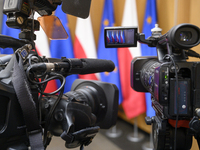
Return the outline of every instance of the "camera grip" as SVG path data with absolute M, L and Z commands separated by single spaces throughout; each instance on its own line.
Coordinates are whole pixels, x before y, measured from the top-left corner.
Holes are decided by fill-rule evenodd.
M 23 41 L 18 39 L 13 38 L 13 37 L 2 35 L 0 33 L 0 47 L 3 48 L 13 48 L 15 50 L 25 45 L 26 44 L 28 44 L 27 41 Z

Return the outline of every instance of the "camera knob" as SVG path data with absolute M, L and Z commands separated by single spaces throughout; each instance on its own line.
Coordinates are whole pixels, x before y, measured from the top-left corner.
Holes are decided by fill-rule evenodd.
M 150 118 L 148 115 L 146 118 L 145 116 L 145 121 L 147 125 L 151 125 L 154 121 L 154 117 Z
M 196 111 L 197 116 L 200 117 L 200 108 L 196 108 L 195 113 Z
M 60 111 L 55 112 L 54 117 L 56 121 L 62 121 L 64 119 L 63 110 L 58 110 Z
M 158 32 L 161 33 L 162 29 L 158 27 L 160 26 L 157 24 L 155 24 L 155 26 L 152 30 L 151 28 L 151 32 L 156 33 L 154 32 Z

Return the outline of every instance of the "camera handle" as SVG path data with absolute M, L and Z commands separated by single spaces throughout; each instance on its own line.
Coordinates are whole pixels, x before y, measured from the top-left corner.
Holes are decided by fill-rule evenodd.
M 17 49 L 22 47 L 23 46 L 27 44 L 32 44 L 32 45 L 34 44 L 27 40 L 22 40 L 16 39 L 12 37 L 4 35 L 1 35 L 0 33 L 0 47 L 3 48 L 11 48 L 15 50 L 13 51 L 17 50 Z
M 84 145 L 87 146 L 91 143 L 93 138 L 95 137 L 98 132 L 100 128 L 101 127 L 96 126 L 94 127 L 90 127 L 83 129 L 80 130 L 72 133 L 70 134 L 68 134 L 68 133 L 64 131 L 61 135 L 61 138 L 66 141 L 66 144 L 65 144 L 67 148 L 70 148 L 70 146 L 78 145 L 80 142 L 81 144 L 80 150 L 83 150 L 83 147 Z
M 68 148 L 74 148 L 80 146 L 81 146 L 81 150 L 83 150 L 83 146 L 87 146 L 91 143 L 93 139 L 99 131 L 100 127 L 95 125 L 96 120 L 96 116 L 92 113 L 92 108 L 91 110 L 90 106 L 84 104 L 86 100 L 85 100 L 84 96 L 80 96 L 76 97 L 76 93 L 72 92 L 66 94 L 67 98 L 67 99 L 63 97 L 59 103 L 58 104 L 51 118 L 49 123 L 48 130 L 51 135 L 60 136 L 65 142 L 65 147 Z M 46 109 L 50 109 L 51 105 L 48 106 L 50 107 Z M 45 146 L 49 144 L 47 143 L 46 142 Z M 76 125 L 80 125 L 82 127 L 80 127 Z

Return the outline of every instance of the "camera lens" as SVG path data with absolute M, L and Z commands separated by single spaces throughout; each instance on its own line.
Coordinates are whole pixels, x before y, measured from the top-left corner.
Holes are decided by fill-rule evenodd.
M 189 31 L 184 31 L 180 32 L 180 41 L 184 41 L 183 42 L 187 41 L 191 41 L 192 35 L 193 34 Z

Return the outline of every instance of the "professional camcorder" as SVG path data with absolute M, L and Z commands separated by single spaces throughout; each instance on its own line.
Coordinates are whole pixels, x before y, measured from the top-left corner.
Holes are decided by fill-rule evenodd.
M 137 46 L 137 41 L 146 44 L 150 47 L 156 47 L 157 51 L 157 56 L 139 57 L 134 58 L 131 63 L 131 86 L 135 91 L 142 92 L 150 92 L 151 94 L 152 105 L 157 115 L 151 118 L 146 116 L 145 120 L 147 124 L 152 126 L 154 150 L 174 149 L 189 150 L 192 144 L 192 135 L 197 139 L 199 146 L 200 144 L 200 123 L 199 119 L 200 115 L 200 73 L 200 62 L 186 62 L 189 56 L 200 58 L 200 54 L 190 49 L 200 43 L 200 30 L 197 26 L 190 24 L 180 24 L 172 28 L 164 35 L 161 34 L 162 29 L 157 26 L 152 30 L 152 35 L 146 39 L 144 33 L 137 33 L 137 28 L 131 27 L 112 27 L 105 28 L 105 47 L 130 47 Z
M 65 146 L 68 148 L 74 148 L 80 146 L 81 149 L 90 144 L 100 128 L 107 129 L 114 125 L 117 119 L 118 101 L 118 88 L 113 84 L 97 81 L 79 79 L 74 82 L 69 92 L 64 93 L 65 77 L 74 74 L 85 74 L 108 71 L 112 71 L 115 67 L 113 62 L 109 60 L 93 59 L 73 59 L 62 57 L 61 59 L 53 58 L 40 57 L 35 49 L 33 34 L 34 30 L 39 30 L 39 22 L 33 19 L 33 12 L 36 11 L 41 15 L 50 15 L 56 9 L 57 5 L 63 4 L 65 12 L 67 12 L 66 8 L 75 7 L 80 11 L 74 13 L 75 9 L 70 10 L 69 14 L 78 13 L 79 17 L 86 18 L 85 12 L 90 12 L 86 10 L 81 14 L 82 3 L 88 4 L 86 8 L 90 6 L 90 0 L 79 1 L 63 0 L 4 0 L 4 12 L 7 16 L 7 26 L 14 28 L 18 28 L 22 31 L 19 36 L 20 40 L 4 35 L 0 35 L 0 48 L 13 48 L 14 55 L 3 55 L 0 58 L 0 95 L 1 99 L 0 108 L 0 149 L 25 150 L 29 149 L 36 150 L 46 149 L 51 140 L 52 136 L 59 136 L 66 142 Z M 47 83 L 52 80 L 56 80 L 60 81 L 61 85 L 58 89 L 48 94 L 45 90 Z

